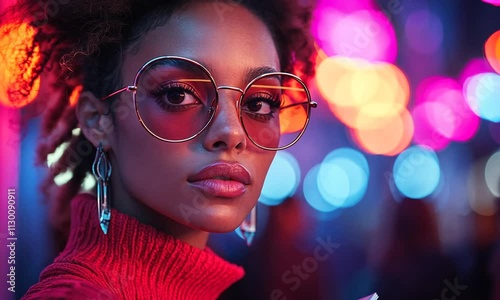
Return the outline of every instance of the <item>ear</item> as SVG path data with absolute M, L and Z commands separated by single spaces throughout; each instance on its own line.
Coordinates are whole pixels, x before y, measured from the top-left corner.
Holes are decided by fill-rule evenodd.
M 113 122 L 111 114 L 111 105 L 99 99 L 92 93 L 88 91 L 83 91 L 80 96 L 75 109 L 79 125 L 86 138 L 96 147 L 102 142 L 105 151 L 110 150 L 110 136 L 113 131 Z

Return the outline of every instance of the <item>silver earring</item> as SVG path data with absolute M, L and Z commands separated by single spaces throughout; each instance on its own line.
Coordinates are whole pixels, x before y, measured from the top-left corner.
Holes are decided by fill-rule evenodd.
M 105 235 L 107 234 L 110 221 L 111 213 L 110 201 L 109 196 L 109 180 L 111 175 L 112 169 L 110 161 L 108 159 L 106 154 L 103 149 L 102 143 L 100 142 L 96 152 L 96 155 L 92 167 L 92 172 L 96 179 L 97 183 L 97 200 L 98 216 L 101 228 Z
M 246 218 L 241 224 L 239 227 L 239 230 L 242 238 L 246 241 L 248 247 L 252 244 L 253 239 L 255 235 L 257 223 L 257 204 L 251 211 L 249 215 Z

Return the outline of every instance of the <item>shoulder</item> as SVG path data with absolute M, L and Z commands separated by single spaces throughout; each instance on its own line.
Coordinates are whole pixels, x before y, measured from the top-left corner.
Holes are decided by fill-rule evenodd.
M 92 300 L 107 300 L 116 299 L 116 297 L 109 291 L 89 282 L 80 279 L 60 278 L 52 278 L 47 280 L 43 280 L 31 287 L 23 297 L 22 300 L 41 299 L 51 299 Z

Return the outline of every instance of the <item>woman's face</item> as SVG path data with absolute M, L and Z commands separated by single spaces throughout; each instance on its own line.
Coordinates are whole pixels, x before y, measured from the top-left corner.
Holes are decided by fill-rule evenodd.
M 179 143 L 164 142 L 152 136 L 141 126 L 132 108 L 126 113 L 116 113 L 114 130 L 110 137 L 111 151 L 114 163 L 113 168 L 114 175 L 113 180 L 119 180 L 126 194 L 171 220 L 201 230 L 213 232 L 227 232 L 238 226 L 256 203 L 267 172 L 276 152 L 259 149 L 247 137 L 239 121 L 236 105 L 240 92 L 222 88 L 219 92 L 219 104 L 214 120 L 200 135 L 190 141 Z M 159 56 L 168 55 L 182 56 L 199 62 L 208 68 L 218 86 L 231 86 L 244 89 L 254 71 L 264 68 L 280 70 L 278 55 L 272 38 L 266 26 L 253 14 L 241 6 L 214 2 L 193 4 L 173 15 L 167 23 L 147 33 L 141 41 L 138 50 L 126 55 L 122 70 L 124 84 L 132 83 L 139 68 L 149 60 Z M 132 93 L 123 93 L 119 101 L 131 107 L 133 100 Z M 164 126 L 174 126 L 177 124 L 164 124 Z

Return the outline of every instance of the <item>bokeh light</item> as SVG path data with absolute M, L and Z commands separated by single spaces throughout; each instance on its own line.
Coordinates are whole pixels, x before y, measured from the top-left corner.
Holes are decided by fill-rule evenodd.
M 500 73 L 500 30 L 498 30 L 489 37 L 485 43 L 484 48 L 485 55 L 492 68 L 497 72 Z
M 447 147 L 450 142 L 450 140 L 444 137 L 440 134 L 429 120 L 427 116 L 427 111 L 432 111 L 432 104 L 428 103 L 424 103 L 419 105 L 412 109 L 412 116 L 415 123 L 414 134 L 414 142 L 419 145 L 425 146 L 435 150 L 441 150 Z
M 323 198 L 329 203 L 337 207 L 341 207 L 346 200 L 349 196 L 350 192 L 350 182 L 349 177 L 344 168 L 333 163 L 322 163 L 319 171 L 317 181 L 318 185 L 318 189 Z
M 446 91 L 451 90 L 460 90 L 461 86 L 456 80 L 451 78 L 439 76 L 434 76 L 426 78 L 419 83 L 416 89 L 415 94 L 415 103 L 418 104 L 434 100 L 434 99 L 439 98 L 439 95 Z
M 344 108 L 353 108 L 357 113 L 351 116 L 341 116 L 345 124 L 351 127 L 358 127 L 356 118 L 359 112 L 368 116 L 379 117 L 401 111 L 406 107 L 409 99 L 409 83 L 402 71 L 394 65 L 386 63 L 370 63 L 366 60 L 345 58 L 338 56 L 325 59 L 317 68 L 316 83 L 321 94 L 328 102 L 335 114 L 337 107 Z M 365 108 L 368 104 L 372 104 L 369 108 Z
M 56 148 L 54 152 L 47 155 L 47 165 L 50 169 L 56 163 L 57 163 L 62 156 L 64 152 L 68 147 L 69 146 L 69 142 L 64 142 Z
M 494 71 L 486 59 L 481 57 L 482 58 L 474 58 L 469 60 L 460 73 L 458 77 L 459 81 L 459 82 L 463 87 L 463 85 L 468 78 L 478 74 L 483 73 L 494 72 Z
M 20 65 L 25 65 L 24 60 L 27 56 L 27 48 L 31 44 L 35 34 L 35 30 L 26 23 L 19 24 L 8 23 L 0 27 L 0 66 L 2 66 L 0 69 L 0 103 L 6 106 L 13 107 L 21 107 L 26 105 L 33 101 L 37 94 L 40 88 L 40 78 L 35 80 L 28 96 L 22 99 L 15 99 L 15 103 L 9 100 L 9 89 L 16 86 L 16 81 L 20 79 L 27 81 L 31 79 L 34 69 L 40 58 L 39 48 L 35 48 L 31 58 L 26 68 L 20 68 Z M 16 93 L 21 91 L 15 90 Z
M 82 183 L 82 191 L 89 192 L 90 192 L 94 189 L 97 182 L 95 178 L 92 174 L 88 173 L 85 177 Z
M 444 77 L 431 77 L 421 82 L 416 91 L 416 104 L 412 111 L 412 115 L 415 122 L 415 127 L 414 142 L 435 150 L 442 150 L 452 141 L 464 142 L 470 140 L 476 133 L 479 128 L 480 122 L 479 118 L 470 108 L 464 96 L 459 82 L 453 79 Z
M 432 54 L 439 50 L 442 44 L 444 32 L 443 31 L 443 25 L 439 17 L 435 15 L 429 10 L 419 10 L 411 13 L 406 19 L 404 30 L 406 31 L 404 36 L 408 45 L 416 52 L 424 54 Z
M 498 173 L 499 164 L 500 160 L 498 152 L 489 157 L 484 157 L 475 161 L 475 162 L 470 169 L 468 179 L 468 197 L 470 208 L 477 214 L 485 216 L 493 216 L 497 211 L 496 203 L 497 201 L 493 192 L 498 192 L 498 188 L 500 175 Z M 495 186 L 495 180 L 497 181 Z
M 355 149 L 347 147 L 343 147 L 335 150 L 327 154 L 323 160 L 323 162 L 333 162 L 340 159 L 341 160 L 346 159 L 350 160 L 360 167 L 364 174 L 368 179 L 370 172 L 368 162 L 366 158 L 362 153 Z
M 57 186 L 61 186 L 65 184 L 70 181 L 73 177 L 73 171 L 71 170 L 66 170 L 66 171 L 59 174 L 54 177 L 54 181 Z
M 480 120 L 472 111 L 468 106 L 461 90 L 455 89 L 448 90 L 443 90 L 434 100 L 427 103 L 432 104 L 432 109 L 426 111 L 430 121 L 441 135 L 453 141 L 467 141 L 473 137 L 477 131 L 479 127 Z
M 349 148 L 340 148 L 329 153 L 321 163 L 318 175 L 318 189 L 323 198 L 332 205 L 344 208 L 354 206 L 364 197 L 370 176 L 368 163 L 363 154 L 356 150 Z
M 482 0 L 483 2 L 497 6 L 500 6 L 500 0 Z
M 355 1 L 335 0 L 318 0 L 316 6 L 317 8 L 315 12 L 320 12 L 334 8 L 345 13 L 366 9 L 375 9 L 375 0 L 359 0 Z
M 301 176 L 300 168 L 297 159 L 291 154 L 284 151 L 276 152 L 276 155 L 271 165 L 266 177 L 259 200 L 262 203 L 270 206 L 279 205 L 287 198 L 294 195 L 299 184 Z
M 438 158 L 436 154 L 430 149 L 417 146 L 413 146 L 402 152 L 397 158 L 393 167 L 394 181 L 397 188 L 403 195 L 411 198 L 418 199 L 426 197 L 432 194 L 438 186 L 441 176 L 441 172 Z
M 399 154 L 402 151 L 409 145 L 412 139 L 414 131 L 414 127 L 413 120 L 409 112 L 406 109 L 399 114 L 389 115 L 383 118 L 365 118 L 365 120 L 369 120 L 373 122 L 373 126 L 356 129 L 351 129 L 350 131 L 351 135 L 360 147 L 367 152 L 373 154 L 392 156 Z
M 304 197 L 307 203 L 316 210 L 320 212 L 331 212 L 338 208 L 337 207 L 326 201 L 322 196 L 318 188 L 318 175 L 321 167 L 320 163 L 309 170 L 305 177 L 303 185 L 303 189 Z
M 316 83 L 320 93 L 327 101 L 329 105 L 344 107 L 356 107 L 363 104 L 368 100 L 365 98 L 359 98 L 351 95 L 354 93 L 351 90 L 358 84 L 353 79 L 355 73 L 360 72 L 368 67 L 368 64 L 362 60 L 351 59 L 339 56 L 335 56 L 324 59 L 318 66 L 316 73 Z M 366 90 L 365 94 L 369 94 L 370 86 L 368 86 Z
M 83 89 L 83 87 L 82 85 L 78 85 L 72 92 L 69 98 L 69 104 L 74 107 L 77 103 L 81 93 Z
M 371 61 L 377 61 L 394 62 L 397 55 L 397 44 L 395 32 L 390 21 L 385 14 L 379 11 L 368 9 L 358 10 L 346 13 L 331 6 L 318 11 L 314 28 L 319 45 L 325 51 L 328 56 L 338 55 L 346 57 L 356 58 L 360 58 Z
M 485 167 L 485 180 L 488 188 L 494 196 L 500 198 L 500 150 L 491 156 L 488 160 Z
M 464 95 L 472 111 L 482 118 L 494 122 L 500 122 L 500 75 L 495 73 L 483 73 L 472 76 L 464 82 Z
M 413 122 L 412 117 L 406 109 L 409 100 L 410 90 L 408 81 L 404 73 L 397 66 L 387 63 L 373 63 L 360 59 L 354 59 L 338 56 L 334 56 L 323 60 L 318 67 L 316 77 L 316 83 L 319 91 L 328 103 L 330 109 L 339 120 L 349 127 L 352 138 L 362 149 L 372 154 L 393 155 L 398 154 L 408 146 L 413 136 Z

